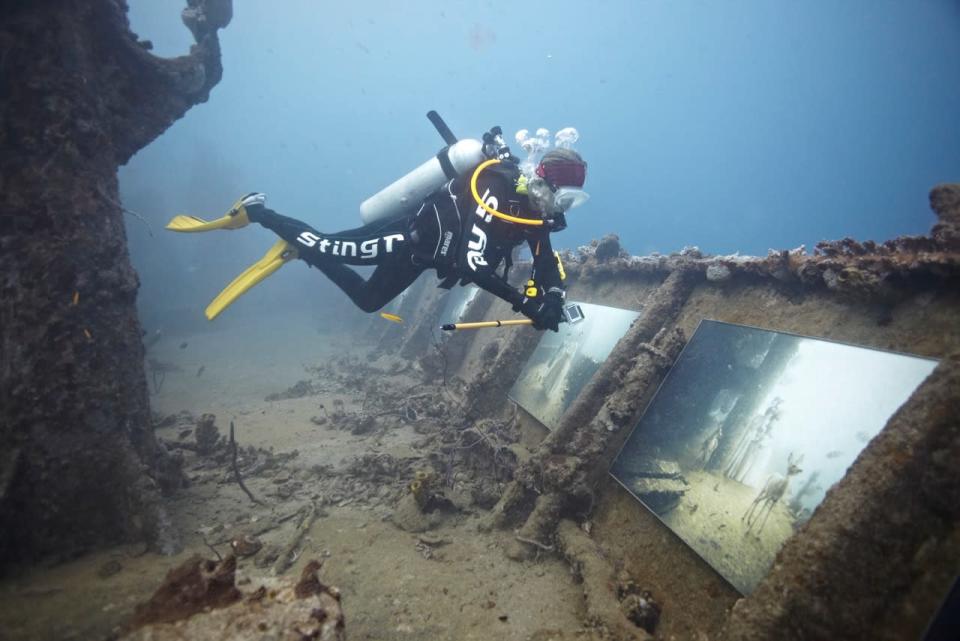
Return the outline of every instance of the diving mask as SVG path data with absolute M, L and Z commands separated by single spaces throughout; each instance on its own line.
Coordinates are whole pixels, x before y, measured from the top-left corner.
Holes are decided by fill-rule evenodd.
M 588 201 L 590 197 L 588 193 L 581 189 L 574 187 L 559 187 L 553 195 L 554 199 L 554 210 L 566 212 L 583 204 Z
M 553 214 L 565 212 L 586 202 L 589 198 L 587 192 L 575 187 L 563 187 L 552 189 L 548 182 L 542 179 L 535 179 L 527 182 L 527 190 L 532 206 L 538 211 L 548 216 Z

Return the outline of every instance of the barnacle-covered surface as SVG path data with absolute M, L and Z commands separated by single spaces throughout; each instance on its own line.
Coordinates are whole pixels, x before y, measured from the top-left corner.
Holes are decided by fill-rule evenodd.
M 0 30 L 0 73 L 3 79 L 0 144 L 0 212 L 0 299 L 0 387 L 3 391 L 0 415 L 0 565 L 50 556 L 68 558 L 95 544 L 146 538 L 158 549 L 175 550 L 178 536 L 168 528 L 157 478 L 169 466 L 151 431 L 140 327 L 134 304 L 139 281 L 129 261 L 116 169 L 196 104 L 205 101 L 222 74 L 217 32 L 231 20 L 231 0 L 191 0 L 185 16 L 196 41 L 189 54 L 171 59 L 158 58 L 129 30 L 125 1 L 89 0 L 63 3 L 5 2 Z
M 960 185 L 939 185 L 930 192 L 930 203 L 939 220 L 930 236 L 902 237 L 883 242 L 859 241 L 850 238 L 819 242 L 811 253 L 803 247 L 787 250 L 771 250 L 766 257 L 706 255 L 693 246 L 671 255 L 631 256 L 619 248 L 619 238 L 611 236 L 567 254 L 565 264 L 580 286 L 600 284 L 610 280 L 641 279 L 662 280 L 665 275 L 681 267 L 701 272 L 706 283 L 718 287 L 761 285 L 773 287 L 792 298 L 830 294 L 837 295 L 832 299 L 878 306 L 892 306 L 926 292 L 946 292 L 956 285 L 960 276 L 960 222 L 958 218 Z
M 341 641 L 345 638 L 345 619 L 339 590 L 322 582 L 319 575 L 322 563 L 314 560 L 303 566 L 299 580 L 263 578 L 248 582 L 249 587 L 242 591 L 236 585 L 236 561 L 232 555 L 219 562 L 193 557 L 171 571 L 151 599 L 137 608 L 130 630 L 120 637 L 121 641 L 156 641 L 188 639 L 217 639 L 236 641 L 259 638 L 295 641 L 314 638 L 318 641 Z

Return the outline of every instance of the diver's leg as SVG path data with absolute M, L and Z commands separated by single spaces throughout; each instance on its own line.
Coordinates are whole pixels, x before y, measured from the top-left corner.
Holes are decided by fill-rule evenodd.
M 246 207 L 249 219 L 272 231 L 296 248 L 301 258 L 313 265 L 313 259 L 344 264 L 363 265 L 377 265 L 385 261 L 390 261 L 393 255 L 410 254 L 409 221 L 405 218 L 395 219 L 385 223 L 377 222 L 354 229 L 329 234 L 318 231 L 300 220 L 284 216 L 260 204 Z
M 256 205 L 246 208 L 249 218 L 274 232 L 297 249 L 299 257 L 312 266 L 317 268 L 350 297 L 359 308 L 366 312 L 372 312 L 381 308 L 415 281 L 424 268 L 413 263 L 407 220 L 403 219 L 369 225 L 332 234 L 326 234 L 317 231 L 302 221 L 281 215 L 265 207 Z M 377 265 L 368 281 L 346 265 Z
M 374 271 L 369 279 L 365 280 L 352 269 L 341 263 L 323 258 L 306 261 L 322 272 L 347 295 L 359 308 L 368 313 L 377 311 L 409 287 L 422 272 L 423 268 L 413 264 L 409 255 L 398 255 L 393 259 L 381 263 Z

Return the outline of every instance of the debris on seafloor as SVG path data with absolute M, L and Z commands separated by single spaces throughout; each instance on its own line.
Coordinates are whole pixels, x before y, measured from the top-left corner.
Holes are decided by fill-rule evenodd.
M 233 537 L 230 541 L 230 545 L 236 556 L 242 558 L 253 556 L 262 549 L 263 543 L 255 536 L 248 534 Z
M 317 507 L 315 503 L 310 503 L 305 510 L 295 533 L 293 537 L 281 551 L 272 569 L 275 576 L 283 574 L 296 560 L 300 553 L 298 550 L 304 537 L 312 526 L 317 516 L 318 512 Z
M 214 414 L 208 413 L 204 413 L 197 422 L 195 430 L 196 450 L 199 455 L 206 456 L 213 454 L 217 449 L 220 439 L 219 431 L 215 424 L 216 418 Z
M 357 457 L 342 468 L 320 465 L 298 468 L 290 464 L 298 452 L 277 454 L 261 448 L 241 447 L 236 441 L 221 437 L 213 414 L 195 418 L 186 412 L 155 418 L 155 425 L 171 428 L 173 439 L 160 439 L 167 450 L 187 450 L 185 465 L 188 479 L 195 483 L 237 484 L 252 499 L 298 505 L 292 514 L 301 522 L 306 504 L 316 505 L 318 519 L 324 506 L 364 505 L 383 510 L 383 516 L 403 531 L 424 532 L 463 512 L 496 503 L 499 485 L 518 463 L 509 446 L 518 440 L 515 419 L 463 422 L 455 394 L 457 380 L 450 380 L 446 389 L 427 385 L 409 386 L 409 381 L 390 382 L 387 370 L 366 366 L 367 375 L 360 387 L 351 387 L 355 373 L 340 373 L 327 365 L 307 370 L 325 378 L 301 381 L 297 390 L 321 390 L 339 395 L 318 405 L 321 416 L 313 418 L 315 424 L 323 422 L 331 429 L 377 433 L 406 424 L 423 437 L 416 445 L 419 456 L 397 457 L 377 451 Z M 255 566 L 271 571 L 277 566 L 287 567 L 299 555 L 298 534 L 290 533 L 281 542 L 267 541 L 255 554 Z M 209 539 L 214 546 L 230 545 L 236 555 L 242 552 L 237 546 L 281 525 L 279 520 L 270 517 L 255 525 L 236 521 L 236 527 L 221 526 L 219 540 Z M 437 559 L 437 553 L 423 542 L 422 556 Z M 177 434 L 196 434 L 196 444 L 177 439 Z
M 422 534 L 417 537 L 415 548 L 421 555 L 424 559 L 431 560 L 443 560 L 443 554 L 437 551 L 438 549 L 449 544 L 450 540 L 438 537 L 432 537 Z
M 212 414 L 204 414 L 197 420 L 188 411 L 154 418 L 155 427 L 167 427 L 175 429 L 178 440 L 158 439 L 166 451 L 177 451 L 181 465 L 187 469 L 189 481 L 203 483 L 213 481 L 220 483 L 237 483 L 255 503 L 262 504 L 247 488 L 244 478 L 267 475 L 282 469 L 299 455 L 297 451 L 278 453 L 266 449 L 253 447 L 240 447 L 235 440 L 221 438 L 215 423 L 216 417 Z M 196 458 L 183 459 L 180 450 L 196 454 Z M 195 442 L 184 442 L 192 433 L 195 437 Z
M 278 393 L 272 393 L 266 396 L 264 400 L 270 402 L 281 400 L 293 399 L 316 395 L 323 391 L 321 388 L 315 387 L 311 381 L 307 380 L 301 380 L 288 389 Z
M 237 443 L 235 439 L 235 429 L 234 422 L 231 420 L 230 425 L 229 444 L 230 444 L 232 468 L 236 482 L 253 503 L 258 504 L 262 504 L 254 496 L 244 483 L 238 467 L 237 458 Z
M 261 578 L 250 583 L 259 586 L 251 592 L 243 592 L 236 585 L 236 557 L 230 556 L 218 563 L 195 556 L 169 572 L 164 582 L 148 602 L 137 607 L 133 619 L 119 641 L 164 641 L 215 638 L 227 641 L 240 641 L 250 639 L 312 639 L 320 641 L 342 641 L 345 637 L 345 622 L 340 591 L 321 582 L 318 573 L 323 564 L 313 559 L 304 568 L 298 581 L 294 583 L 288 579 Z
M 147 602 L 136 606 L 132 622 L 133 627 L 139 627 L 151 624 L 170 623 L 187 618 L 208 608 L 212 609 L 226 607 L 242 599 L 242 594 L 235 584 L 236 557 L 230 556 L 221 562 L 203 559 L 198 555 L 194 555 L 179 566 L 169 571 L 162 584 Z
M 437 527 L 442 523 L 446 516 L 457 511 L 456 506 L 444 494 L 442 489 L 439 485 L 438 475 L 432 470 L 417 470 L 414 475 L 414 480 L 408 485 L 406 494 L 402 496 L 391 516 L 391 520 L 395 526 L 405 531 L 413 533 L 423 532 Z
M 517 464 L 517 456 L 510 448 L 518 439 L 516 417 L 500 420 L 465 421 L 458 393 L 463 382 L 453 378 L 444 386 L 389 380 L 397 365 L 389 361 L 373 365 L 344 357 L 316 367 L 306 367 L 307 372 L 317 377 L 299 383 L 276 397 L 307 391 L 332 393 L 337 396 L 316 405 L 320 413 L 309 419 L 312 424 L 343 431 L 374 436 L 406 425 L 425 437 L 414 444 L 419 456 L 397 459 L 383 452 L 360 456 L 341 470 L 316 465 L 306 471 L 323 480 L 324 491 L 312 497 L 319 505 L 341 505 L 345 502 L 391 506 L 393 523 L 402 529 L 421 531 L 437 525 L 446 512 L 492 506 L 499 495 L 499 484 L 510 477 Z M 279 484 L 274 494 L 284 500 L 310 486 L 311 478 L 299 478 Z M 399 480 L 412 476 L 414 468 L 431 473 L 433 478 L 412 488 Z M 426 506 L 429 496 L 445 503 L 450 510 L 423 509 L 418 501 Z
M 582 587 L 586 617 L 605 630 L 605 638 L 650 640 L 660 617 L 661 606 L 654 601 L 649 591 L 640 588 L 624 570 L 617 574 L 607 558 L 598 553 L 597 545 L 584 530 L 568 519 L 560 521 L 556 536 L 558 552 L 567 562 Z
M 417 505 L 421 511 L 429 511 L 428 508 L 434 497 L 433 488 L 436 480 L 436 476 L 432 471 L 426 470 L 416 470 L 413 480 L 408 487 Z
M 625 571 L 621 570 L 617 575 L 616 596 L 620 601 L 622 613 L 635 624 L 647 632 L 652 634 L 658 624 L 662 609 L 660 604 L 654 600 L 652 593 L 642 587 Z

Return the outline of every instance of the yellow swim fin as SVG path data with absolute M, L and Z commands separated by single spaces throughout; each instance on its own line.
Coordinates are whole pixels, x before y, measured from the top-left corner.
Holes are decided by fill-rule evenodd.
M 205 313 L 208 320 L 212 320 L 237 299 L 254 286 L 275 272 L 287 262 L 298 257 L 297 251 L 293 246 L 281 239 L 258 261 L 252 265 L 233 280 L 206 308 Z
M 186 215 L 177 215 L 166 225 L 166 229 L 178 232 L 203 232 L 220 229 L 238 229 L 244 227 L 250 223 L 245 211 L 241 211 L 236 214 L 228 214 L 212 221 L 206 221 L 197 217 Z
M 221 229 L 238 229 L 247 226 L 250 222 L 246 209 L 247 205 L 257 204 L 263 205 L 265 201 L 265 194 L 255 192 L 245 196 L 236 202 L 230 210 L 224 216 L 212 221 L 207 221 L 197 217 L 188 215 L 177 215 L 167 224 L 166 229 L 178 232 L 203 232 Z

